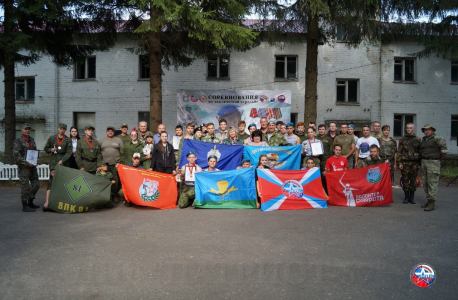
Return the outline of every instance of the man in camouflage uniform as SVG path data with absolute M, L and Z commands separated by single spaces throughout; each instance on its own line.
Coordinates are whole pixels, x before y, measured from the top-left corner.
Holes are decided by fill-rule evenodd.
M 422 131 L 425 135 L 422 140 L 420 148 L 422 177 L 424 189 L 428 202 L 421 207 L 426 211 L 431 211 L 435 209 L 435 204 L 440 171 L 441 161 L 445 158 L 447 151 L 446 141 L 441 137 L 435 134 L 436 129 L 430 124 L 426 124 L 422 129 Z
M 416 179 L 419 167 L 420 167 L 420 157 L 419 150 L 420 152 L 421 139 L 415 135 L 414 131 L 415 129 L 414 124 L 410 123 L 406 125 L 406 133 L 403 138 L 400 139 L 398 147 L 398 156 L 399 168 L 401 172 L 403 179 L 403 188 L 405 195 L 404 204 L 410 203 L 415 204 L 414 198 L 414 194 L 416 190 Z
M 221 141 L 215 134 L 215 128 L 213 123 L 208 123 L 207 125 L 207 129 L 208 133 L 204 136 L 203 135 L 202 141 L 205 142 L 220 144 L 221 142 Z
M 101 148 L 97 140 L 92 137 L 94 129 L 94 127 L 90 126 L 85 126 L 85 137 L 78 140 L 75 155 L 75 160 L 79 169 L 90 173 L 95 174 L 97 170 L 98 162 L 102 161 L 101 152 Z
M 147 133 L 151 133 L 152 135 L 152 132 L 148 131 L 147 128 L 147 123 L 146 121 L 142 121 L 140 122 L 139 123 L 138 140 L 139 141 L 143 144 L 145 144 L 146 135 Z
M 32 203 L 39 188 L 39 183 L 37 170 L 36 166 L 26 161 L 27 150 L 37 150 L 37 148 L 34 139 L 30 137 L 31 125 L 27 123 L 21 125 L 22 136 L 14 140 L 13 155 L 18 168 L 18 175 L 21 187 L 21 201 L 23 206 L 22 211 L 25 212 L 34 212 L 36 208 L 40 207 Z
M 292 145 L 288 143 L 287 142 L 284 136 L 278 131 L 276 131 L 276 124 L 275 120 L 271 119 L 268 123 L 268 127 L 266 133 L 264 133 L 262 137 L 262 141 L 266 141 L 269 145 L 270 146 L 288 146 Z
M 379 149 L 377 145 L 371 145 L 370 148 L 370 156 L 364 159 L 363 160 L 363 167 L 373 166 L 379 164 L 381 164 L 385 162 L 385 160 L 380 157 L 379 154 Z
M 377 121 L 375 121 L 372 126 L 373 131 L 370 134 L 370 136 L 375 137 L 373 138 L 380 139 L 383 135 L 384 134 L 380 131 L 381 127 L 381 123 Z
M 326 133 L 326 127 L 323 123 L 318 126 L 318 134 L 316 138 L 322 141 L 324 151 L 323 155 L 321 157 L 320 162 L 320 166 L 316 166 L 321 168 L 320 169 L 322 173 L 325 169 L 326 162 L 328 158 L 330 158 L 333 154 L 333 150 L 332 152 L 333 146 L 333 140 Z
M 68 168 L 68 161 L 72 153 L 72 143 L 69 137 L 68 138 L 65 134 L 67 127 L 66 123 L 60 123 L 58 129 L 58 134 L 49 137 L 45 146 L 44 149 L 45 152 L 51 155 L 51 160 L 49 164 L 50 167 L 55 167 L 56 164 L 67 166 Z
M 122 133 L 116 136 L 122 140 L 123 144 L 127 142 L 131 141 L 130 135 L 126 132 L 128 132 L 128 125 L 126 123 L 122 123 L 120 128 L 121 132 Z
M 295 133 L 300 139 L 301 144 L 308 138 L 307 134 L 305 132 L 305 124 L 304 122 L 300 122 L 297 124 L 297 128 Z

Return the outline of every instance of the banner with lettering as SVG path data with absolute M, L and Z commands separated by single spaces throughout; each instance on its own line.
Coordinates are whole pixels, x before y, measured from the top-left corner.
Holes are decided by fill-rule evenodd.
M 62 166 L 63 165 L 56 165 L 50 193 L 49 208 L 57 212 L 66 213 L 79 213 L 86 212 L 97 206 L 101 206 L 108 203 L 110 200 L 111 186 L 111 181 L 104 178 L 98 177 L 87 172 Z
M 340 206 L 373 206 L 386 205 L 393 202 L 390 171 L 388 163 L 384 163 L 373 166 L 334 172 L 326 172 L 326 177 L 329 196 L 329 204 Z
M 263 117 L 270 119 L 280 120 L 286 123 L 290 122 L 291 106 L 291 91 L 287 90 L 186 90 L 178 90 L 177 95 L 177 123 L 183 125 L 184 129 L 187 123 L 199 124 L 206 123 L 214 123 L 217 129 L 220 119 L 226 119 L 228 127 L 233 126 L 237 128 L 239 121 L 243 120 L 248 124 L 255 123 L 260 129 L 260 119 Z
M 250 160 L 250 161 L 253 166 L 257 166 L 261 155 L 267 155 L 267 166 L 272 169 L 285 170 L 299 170 L 300 168 L 302 147 L 300 144 L 295 146 L 244 146 L 243 153 L 243 157 Z
M 174 175 L 140 169 L 119 164 L 118 169 L 118 173 L 122 183 L 122 187 L 125 199 L 130 202 L 137 205 L 152 207 L 160 209 L 167 209 L 176 208 L 177 194 L 177 183 Z

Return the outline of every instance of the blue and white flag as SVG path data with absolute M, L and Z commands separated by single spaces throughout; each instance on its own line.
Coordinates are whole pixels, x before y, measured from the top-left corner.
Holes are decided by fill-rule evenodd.
M 230 208 L 237 209 L 256 208 L 256 196 L 255 173 L 255 168 L 249 168 L 226 171 L 204 171 L 196 174 L 195 191 L 196 196 L 194 202 L 194 207 L 205 208 Z
M 203 169 L 208 167 L 208 162 L 207 158 L 211 155 L 215 155 L 218 157 L 218 161 L 216 167 L 221 170 L 232 170 L 241 164 L 243 149 L 243 145 L 224 145 L 191 140 L 186 138 L 183 143 L 182 153 L 179 166 L 180 168 L 184 165 L 188 163 L 186 155 L 188 152 L 192 151 L 196 152 L 197 159 L 196 163 Z
M 253 166 L 257 166 L 261 155 L 266 155 L 268 160 L 267 164 L 271 169 L 286 170 L 300 170 L 301 158 L 302 145 L 297 145 L 295 146 L 245 146 L 243 153 L 244 158 L 250 160 Z

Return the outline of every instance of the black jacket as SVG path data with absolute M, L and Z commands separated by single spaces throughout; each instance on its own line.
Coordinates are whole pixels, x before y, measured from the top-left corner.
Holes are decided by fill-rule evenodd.
M 167 143 L 165 149 L 161 141 L 160 142 L 154 145 L 151 155 L 151 167 L 154 171 L 156 167 L 168 168 L 169 167 L 175 168 L 176 161 L 175 159 L 175 155 L 173 147 L 173 145 L 168 142 Z

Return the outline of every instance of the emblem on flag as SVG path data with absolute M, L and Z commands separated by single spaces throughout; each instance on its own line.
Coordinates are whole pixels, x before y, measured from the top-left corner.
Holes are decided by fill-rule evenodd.
M 222 199 L 224 200 L 224 196 L 229 194 L 230 192 L 238 190 L 238 188 L 236 188 L 233 186 L 228 189 L 229 183 L 228 181 L 223 180 L 217 182 L 218 190 L 216 190 L 212 188 L 209 190 L 207 191 L 218 195 L 222 195 Z
M 219 161 L 221 156 L 221 154 L 219 150 L 215 148 L 217 147 L 215 144 L 214 148 L 209 151 L 208 150 L 207 156 L 207 160 L 209 156 L 215 155 L 217 157 L 217 161 Z
M 368 169 L 368 171 L 366 177 L 368 181 L 372 184 L 374 184 L 378 182 L 382 179 L 382 175 L 379 168 L 377 166 L 376 168 L 372 168 Z
M 158 198 L 160 194 L 158 189 L 159 183 L 158 181 L 148 179 L 144 179 L 139 189 L 139 192 L 141 199 L 147 202 L 154 201 Z

